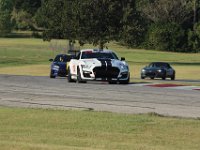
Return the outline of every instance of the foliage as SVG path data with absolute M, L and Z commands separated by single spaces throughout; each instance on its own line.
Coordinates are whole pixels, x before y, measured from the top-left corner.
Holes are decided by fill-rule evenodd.
M 122 18 L 123 27 L 121 33 L 121 41 L 125 44 L 131 47 L 139 47 L 144 40 L 144 36 L 145 37 L 147 23 L 144 18 L 137 9 L 135 0 L 134 1 L 130 1 L 125 3 L 123 6 L 123 20 Z
M 96 46 L 97 45 L 101 48 L 105 47 L 105 44 L 111 41 L 119 41 L 124 45 L 131 47 L 137 47 L 144 48 L 144 42 L 147 49 L 153 48 L 170 51 L 199 52 L 200 46 L 198 31 L 197 27 L 200 21 L 200 0 L 118 0 L 100 0 L 102 1 L 94 0 L 85 0 L 84 2 L 79 0 L 20 0 L 0 0 L 0 33 L 8 33 L 13 29 L 21 30 L 42 31 L 44 40 L 50 40 L 54 38 L 61 39 L 69 39 L 71 45 L 76 41 L 79 41 L 80 46 L 86 43 L 91 43 Z M 154 38 L 152 39 L 154 33 L 159 35 L 153 43 Z M 174 24 L 175 29 L 169 29 L 174 26 L 171 24 Z M 155 32 L 151 33 L 153 29 Z
M 41 6 L 41 0 L 14 0 L 14 4 L 12 14 L 12 21 L 13 19 L 16 23 L 15 29 L 20 30 L 40 30 L 42 29 L 38 27 L 35 20 L 35 16 L 38 10 Z
M 0 0 L 0 32 L 1 34 L 10 33 L 12 29 L 12 25 L 13 25 L 11 21 L 11 15 L 12 7 L 13 5 L 12 0 Z
M 191 11 L 192 13 L 192 5 L 193 1 L 189 0 L 144 0 L 146 1 L 142 0 L 140 2 L 141 8 L 140 8 L 142 12 L 147 18 L 156 23 L 159 22 L 175 22 L 181 24 L 189 18 L 191 18 L 192 17 L 190 13 Z
M 41 5 L 41 0 L 33 0 L 35 1 L 31 0 L 14 0 L 15 8 L 15 9 L 19 10 L 23 10 L 30 14 L 34 15 L 35 13 Z
M 196 25 L 195 23 L 194 30 L 189 30 L 188 34 L 188 38 L 189 44 L 188 44 L 191 50 L 191 51 L 196 52 L 200 52 L 200 23 L 197 23 Z
M 179 49 L 182 48 L 182 44 L 185 42 L 181 41 L 184 39 L 184 32 L 178 24 L 174 23 L 168 23 L 166 24 L 152 24 L 149 29 L 147 37 L 147 47 L 153 49 L 161 50 L 176 51 L 178 47 Z
M 113 2 L 110 0 L 97 1 L 93 0 L 87 0 L 83 2 L 77 1 L 79 0 L 70 1 L 58 0 L 60 1 L 49 0 L 45 0 L 39 13 L 38 18 L 39 23 L 45 25 L 46 29 L 44 33 L 45 39 L 58 38 L 67 38 L 71 40 L 79 40 L 79 42 L 83 44 L 84 42 L 92 43 L 95 45 L 99 44 L 101 48 L 106 43 L 111 40 L 115 40 L 119 34 L 120 29 L 122 25 L 121 26 L 120 20 L 121 12 L 120 5 L 117 1 Z
M 106 0 L 99 1 L 91 0 L 86 1 L 88 2 L 82 3 L 81 2 L 80 20 L 80 24 L 79 28 L 80 28 L 81 35 L 79 35 L 82 39 L 86 40 L 90 43 L 92 43 L 95 45 L 99 45 L 101 49 L 102 48 L 103 48 L 105 43 L 109 42 L 111 40 L 116 40 L 122 25 L 120 22 L 120 18 L 122 17 L 121 6 L 119 2 L 118 1 Z
M 42 6 L 39 10 L 36 18 L 39 25 L 40 25 L 45 29 L 43 35 L 44 33 L 44 39 L 46 40 L 50 40 L 53 38 L 64 39 L 62 38 L 73 40 L 75 40 L 76 36 L 76 27 L 77 21 L 76 23 L 77 16 L 74 15 L 72 10 L 76 10 L 70 7 L 75 7 L 73 6 L 71 1 L 57 0 L 59 1 L 51 0 L 45 0 L 47 1 L 43 1 Z

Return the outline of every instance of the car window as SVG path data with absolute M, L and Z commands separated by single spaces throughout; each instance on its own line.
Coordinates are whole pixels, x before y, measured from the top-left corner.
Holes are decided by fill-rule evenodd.
M 157 67 L 170 68 L 171 68 L 169 64 L 167 63 L 155 63 L 154 66 Z
M 57 55 L 54 60 L 54 62 L 69 62 L 71 58 L 70 56 L 66 55 Z
M 149 64 L 148 68 L 149 67 L 153 67 L 153 64 Z
M 76 57 L 76 59 L 79 59 L 81 54 L 80 51 Z

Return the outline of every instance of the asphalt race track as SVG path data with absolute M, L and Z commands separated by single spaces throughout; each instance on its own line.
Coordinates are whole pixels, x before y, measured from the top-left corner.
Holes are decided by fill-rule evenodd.
M 162 115 L 171 116 L 185 117 L 200 118 L 200 91 L 190 90 L 173 89 L 151 87 L 143 86 L 139 86 L 139 84 L 119 85 L 110 85 L 106 83 L 98 82 L 92 82 L 85 84 L 72 83 L 68 83 L 66 78 L 61 78 L 51 79 L 47 77 L 21 76 L 5 75 L 0 75 L 0 106 L 20 107 L 35 108 L 48 108 L 71 109 L 75 109 L 101 111 L 105 111 L 121 113 L 147 113 L 154 112 Z

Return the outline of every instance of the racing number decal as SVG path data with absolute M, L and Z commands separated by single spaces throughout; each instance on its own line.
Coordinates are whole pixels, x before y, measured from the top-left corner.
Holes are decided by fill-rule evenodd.
M 74 69 L 76 69 L 75 65 L 72 66 L 73 72 L 77 71 Z

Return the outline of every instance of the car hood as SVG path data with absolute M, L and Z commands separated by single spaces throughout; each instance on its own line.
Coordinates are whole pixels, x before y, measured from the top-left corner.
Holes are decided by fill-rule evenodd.
M 84 65 L 97 66 L 102 66 L 102 64 L 107 63 L 105 64 L 110 64 L 114 67 L 119 67 L 120 65 L 124 65 L 128 66 L 128 65 L 125 61 L 121 61 L 116 59 L 106 59 L 102 58 L 101 60 L 101 58 L 99 59 L 93 58 L 95 59 L 86 59 L 82 60 L 82 62 Z

